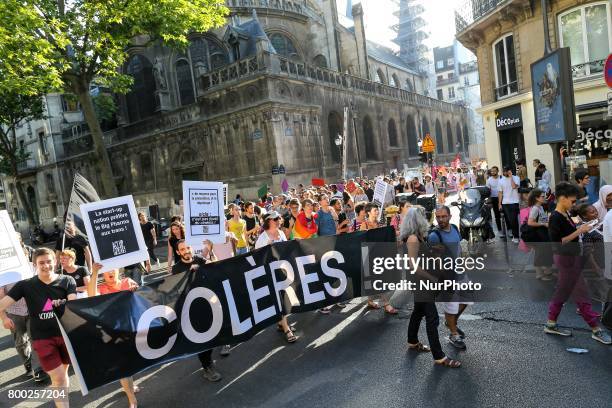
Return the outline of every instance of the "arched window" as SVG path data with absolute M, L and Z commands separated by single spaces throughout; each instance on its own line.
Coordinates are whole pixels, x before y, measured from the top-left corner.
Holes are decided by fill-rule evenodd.
M 398 141 L 396 125 L 394 119 L 390 118 L 388 122 L 388 131 L 389 145 L 393 147 L 397 147 L 398 145 Z
M 438 154 L 444 153 L 443 152 L 443 140 L 442 128 L 439 120 L 437 119 L 436 118 L 435 129 L 436 150 Z
M 141 55 L 134 55 L 129 59 L 126 69 L 126 73 L 133 77 L 133 85 L 131 90 L 126 96 L 129 119 L 133 122 L 141 120 L 154 114 L 155 108 L 155 98 L 154 93 L 156 88 L 151 63 L 147 58 Z
M 225 65 L 229 62 L 228 56 L 226 52 L 218 43 L 211 39 L 203 37 L 198 37 L 191 40 L 189 51 L 194 74 L 196 78 L 211 70 L 217 69 Z
M 316 66 L 323 68 L 328 68 L 326 57 L 320 54 L 316 56 L 315 56 L 313 60 L 313 64 Z
M 411 79 L 409 78 L 407 79 L 406 80 L 406 90 L 408 90 L 410 92 L 414 92 L 414 87 Z
M 448 152 L 453 153 L 451 152 L 456 152 L 456 147 L 454 143 L 451 125 L 447 120 L 447 127 L 446 131 Z
M 422 122 L 422 135 L 423 139 L 427 134 L 430 134 L 430 129 L 429 124 L 426 118 L 427 117 L 423 117 Z
M 392 74 L 389 85 L 393 87 L 400 87 L 400 81 L 397 75 L 396 74 Z
M 293 59 L 301 59 L 292 41 L 286 36 L 282 34 L 278 33 L 274 33 L 269 36 L 270 41 L 277 53 L 285 57 Z
M 377 69 L 375 72 L 374 81 L 379 83 L 386 84 L 386 79 L 384 74 L 382 70 L 381 69 Z
M 372 123 L 370 117 L 366 115 L 363 120 L 363 133 L 365 141 L 365 146 L 366 160 L 368 161 L 377 160 L 377 157 L 375 147 L 374 135 Z
M 343 121 L 341 116 L 337 112 L 331 111 L 328 117 L 328 136 L 330 143 L 331 155 L 334 162 L 340 163 L 341 159 L 341 147 L 336 145 L 335 141 L 338 135 L 342 135 L 343 131 Z M 346 148 L 346 146 L 342 146 L 342 147 Z M 342 141 L 345 143 L 347 141 Z
M 464 143 L 461 130 L 461 127 L 459 123 L 457 123 L 455 133 L 456 131 L 457 142 L 460 146 L 459 148 L 462 153 L 465 149 L 464 148 Z
M 182 59 L 176 62 L 176 75 L 179 94 L 180 104 L 183 105 L 187 105 L 193 103 L 195 100 L 192 78 L 191 69 L 187 60 Z
M 411 115 L 407 116 L 407 134 L 406 132 L 407 137 L 408 155 L 411 156 L 416 156 L 419 154 L 418 143 L 418 136 L 415 123 Z

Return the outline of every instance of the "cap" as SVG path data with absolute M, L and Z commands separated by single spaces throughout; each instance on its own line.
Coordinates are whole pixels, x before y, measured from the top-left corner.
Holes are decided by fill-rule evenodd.
M 271 211 L 264 215 L 264 219 L 272 218 L 273 219 L 281 218 L 281 215 L 276 211 Z

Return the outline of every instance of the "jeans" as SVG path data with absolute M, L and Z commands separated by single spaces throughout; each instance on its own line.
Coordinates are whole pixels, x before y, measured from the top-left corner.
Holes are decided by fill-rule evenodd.
M 422 318 L 425 317 L 426 321 L 426 330 L 428 339 L 434 360 L 439 360 L 445 357 L 445 354 L 442 349 L 439 339 L 438 329 L 439 319 L 438 311 L 434 302 L 414 302 L 414 309 L 411 315 L 408 327 L 408 342 L 412 344 L 418 343 L 418 332 Z
M 6 314 L 14 323 L 15 328 L 12 331 L 13 338 L 16 350 L 21 359 L 25 369 L 32 368 L 34 372 L 41 370 L 37 354 L 33 350 L 31 342 L 31 337 L 29 333 L 30 320 L 29 316 L 21 316 L 8 313 Z
M 519 204 L 515 203 L 516 204 L 502 204 L 502 207 L 506 221 L 507 225 L 511 229 L 513 238 L 518 239 L 519 237 L 519 219 L 518 221 L 520 211 Z
M 553 258 L 558 270 L 558 279 L 556 288 L 552 299 L 549 304 L 548 320 L 556 321 L 560 313 L 565 302 L 571 297 L 578 307 L 580 314 L 588 325 L 593 328 L 599 325 L 598 315 L 593 311 L 586 284 L 582 271 L 582 258 L 578 256 L 559 255 L 555 254 Z
M 498 205 L 499 207 L 499 198 L 497 197 L 490 197 L 492 207 L 496 224 L 497 228 L 498 231 L 502 231 L 501 220 L 501 215 Z
M 236 255 L 239 255 L 244 254 L 249 252 L 248 247 L 243 247 L 241 248 L 236 248 Z
M 207 368 L 212 365 L 212 355 L 213 349 L 212 349 L 204 351 L 198 354 L 198 357 L 201 363 L 202 367 L 203 368 Z

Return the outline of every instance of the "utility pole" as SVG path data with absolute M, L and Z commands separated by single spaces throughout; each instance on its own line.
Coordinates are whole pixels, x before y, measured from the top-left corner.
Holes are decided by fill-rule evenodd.
M 361 164 L 359 144 L 358 139 L 356 122 L 357 110 L 356 110 L 354 102 L 351 102 L 351 110 L 353 125 L 353 134 L 355 142 L 356 154 L 357 163 L 358 167 L 358 173 L 360 178 L 363 177 L 363 173 Z

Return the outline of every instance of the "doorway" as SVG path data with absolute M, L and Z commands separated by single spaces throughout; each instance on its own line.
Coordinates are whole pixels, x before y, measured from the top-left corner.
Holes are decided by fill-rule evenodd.
M 501 156 L 502 160 L 502 167 L 511 166 L 516 174 L 516 160 L 521 159 L 526 159 L 525 154 L 525 147 L 524 136 L 522 127 L 517 127 L 515 128 L 507 129 L 499 131 Z

